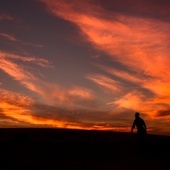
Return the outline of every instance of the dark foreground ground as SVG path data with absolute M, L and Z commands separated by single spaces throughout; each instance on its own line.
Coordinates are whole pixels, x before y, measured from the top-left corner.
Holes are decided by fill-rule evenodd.
M 158 169 L 162 170 L 166 169 L 170 169 L 170 137 L 153 135 L 147 135 L 145 142 L 141 147 L 135 144 L 135 134 L 111 132 L 105 131 L 63 130 L 65 129 L 0 129 L 0 170 L 8 169 L 13 170 L 17 169 L 28 170 L 36 169 L 39 170 L 71 170 L 69 169 L 78 170 L 122 170 L 126 169 L 127 170 L 151 170 Z

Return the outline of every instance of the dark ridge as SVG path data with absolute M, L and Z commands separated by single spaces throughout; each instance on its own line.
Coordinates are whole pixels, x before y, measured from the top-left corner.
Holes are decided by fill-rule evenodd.
M 143 143 L 139 144 L 136 143 L 136 134 L 108 131 L 84 130 L 60 129 L 36 128 L 10 128 L 8 129 L 0 129 L 0 147 L 1 169 L 5 168 L 14 169 L 52 169 L 94 169 L 105 169 L 103 170 L 112 169 L 138 169 L 163 168 L 167 165 L 169 166 L 170 156 L 170 136 L 161 136 L 148 134 Z

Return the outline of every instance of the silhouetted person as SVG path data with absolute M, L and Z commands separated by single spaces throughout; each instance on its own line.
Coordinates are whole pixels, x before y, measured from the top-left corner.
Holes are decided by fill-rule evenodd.
M 137 130 L 137 143 L 140 144 L 138 143 L 143 143 L 144 138 L 147 132 L 146 131 L 146 125 L 143 119 L 139 117 L 141 116 L 140 115 L 137 111 L 135 114 L 135 119 L 132 126 L 131 131 L 132 134 L 133 132 L 133 130 L 136 126 Z

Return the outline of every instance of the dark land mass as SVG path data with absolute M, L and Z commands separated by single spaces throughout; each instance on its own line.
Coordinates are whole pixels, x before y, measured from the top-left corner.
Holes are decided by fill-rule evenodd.
M 170 169 L 170 136 L 161 136 L 148 134 L 142 144 L 138 145 L 136 142 L 136 134 L 109 131 L 79 130 L 57 129 L 17 128 L 12 128 L 8 129 L 0 129 L 0 170 L 8 169 L 13 170 L 17 169 L 28 170 L 34 169 L 39 170 L 71 170 L 69 169 L 78 170 L 115 170 L 139 170 Z

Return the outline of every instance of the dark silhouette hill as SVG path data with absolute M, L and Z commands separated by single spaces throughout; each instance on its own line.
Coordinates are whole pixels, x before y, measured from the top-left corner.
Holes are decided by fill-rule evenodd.
M 105 170 L 110 169 L 136 169 L 140 170 L 147 169 L 164 169 L 170 166 L 170 136 L 161 136 L 148 134 L 144 142 L 140 145 L 136 144 L 136 134 L 124 133 L 121 132 L 86 130 L 52 129 L 36 128 L 11 128 L 9 129 L 0 129 L 0 161 L 1 159 L 0 169 L 30 169 L 28 170 L 37 169 L 45 170 L 58 169 L 71 169 L 90 170 L 101 169 Z

